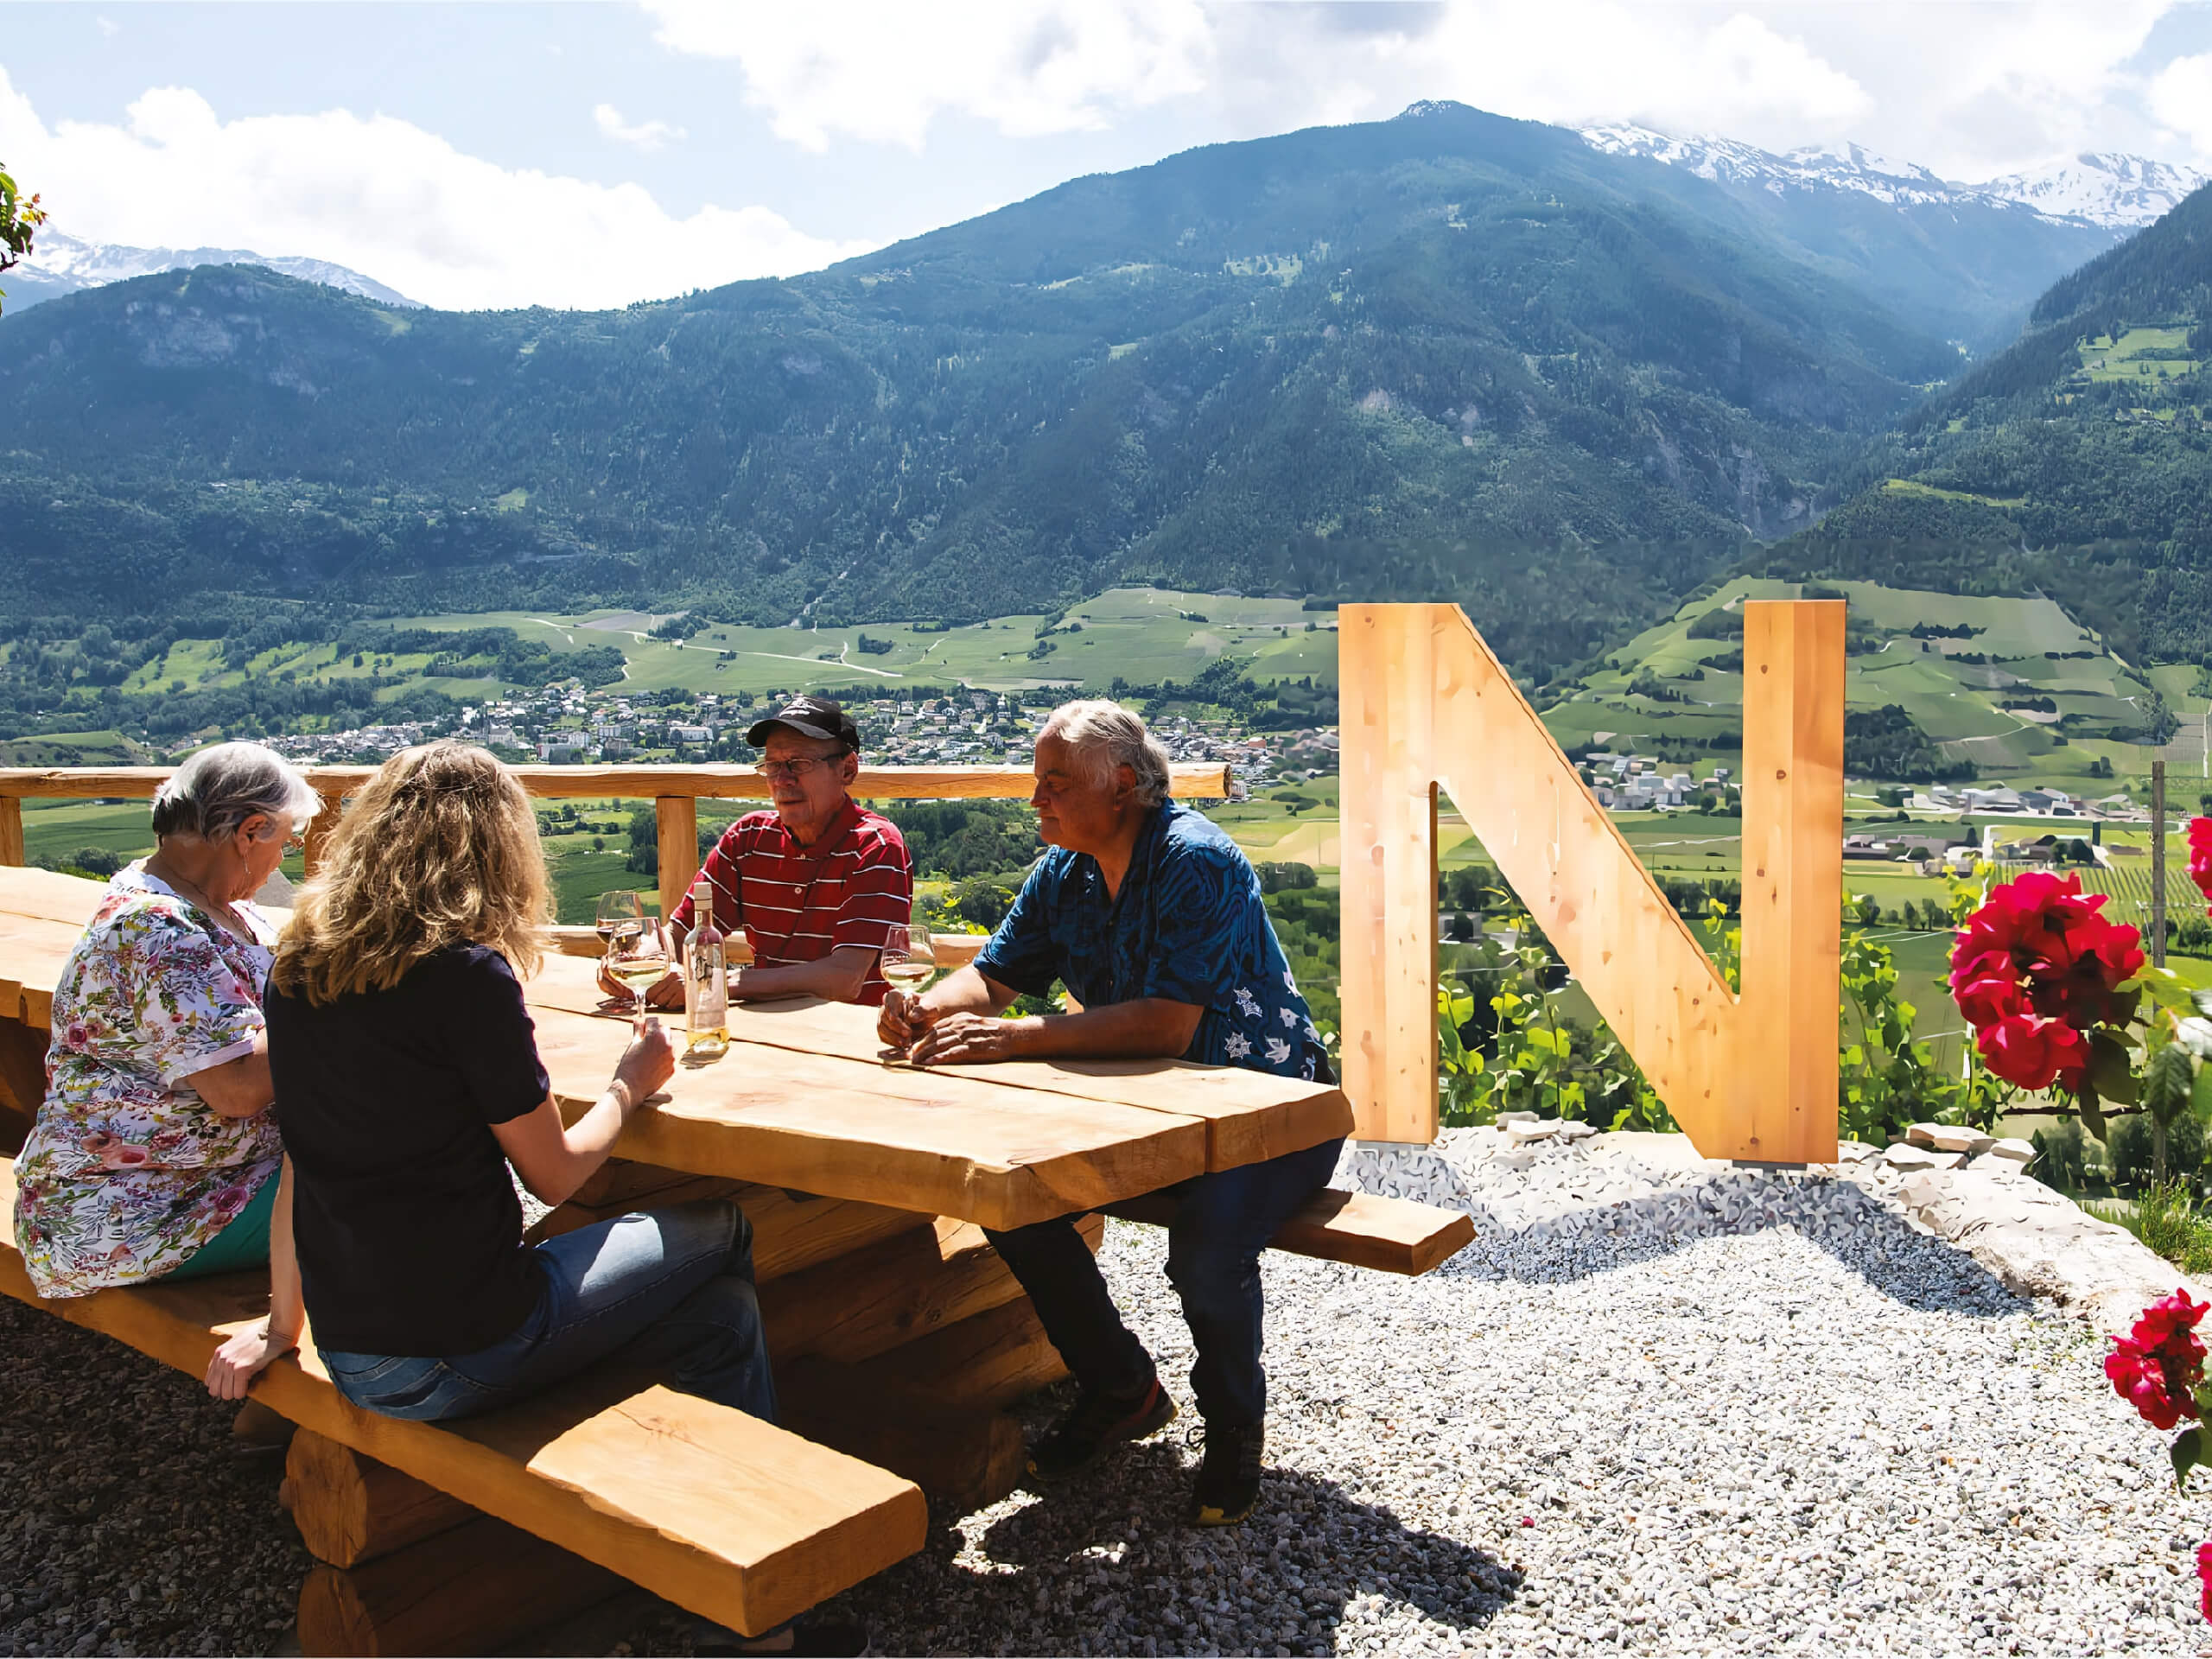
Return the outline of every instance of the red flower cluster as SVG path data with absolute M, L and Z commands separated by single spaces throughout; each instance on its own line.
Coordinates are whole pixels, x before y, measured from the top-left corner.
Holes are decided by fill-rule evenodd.
M 2188 869 L 2190 879 L 2212 906 L 2212 818 L 2199 817 L 2190 820 L 2187 831 L 2190 853 Z
M 2208 1622 L 2212 1622 L 2212 1541 L 2198 1545 L 2196 1554 L 2197 1573 L 2200 1579 L 2200 1606 L 2203 1616 Z
M 2106 895 L 2082 893 L 2079 878 L 2032 871 L 1993 890 L 1986 903 L 1967 919 L 1951 957 L 1950 987 L 1961 1010 L 1976 1033 L 1977 1046 L 1993 1072 L 2019 1087 L 2042 1090 L 2055 1083 L 2078 1090 L 2089 1062 L 2086 1033 L 2096 1026 L 2123 1023 L 2125 1010 L 2114 995 L 2145 964 L 2138 929 L 2107 920 L 2101 913 Z
M 2194 1331 L 2212 1304 L 2192 1302 L 2185 1290 L 2178 1290 L 2145 1310 L 2126 1338 L 2114 1338 L 2114 1350 L 2104 1361 L 2105 1372 L 2120 1397 L 2128 1401 L 2151 1425 L 2163 1431 L 2173 1429 L 2183 1415 L 2196 1420 L 2200 1414 L 2193 1393 L 2202 1378 L 2207 1350 Z

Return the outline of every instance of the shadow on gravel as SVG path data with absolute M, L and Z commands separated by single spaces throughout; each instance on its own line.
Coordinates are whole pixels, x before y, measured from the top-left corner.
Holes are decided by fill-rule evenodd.
M 1332 1482 L 1287 1470 L 1269 1469 L 1255 1515 L 1240 1528 L 1195 1529 L 1180 1522 L 1194 1467 L 1173 1445 L 1154 1442 L 1135 1446 L 1082 1478 L 1038 1491 L 1039 1501 L 993 1522 L 978 1543 L 1007 1576 L 988 1585 L 1028 1613 L 1019 1631 L 974 1631 L 979 1648 L 1037 1653 L 1110 1650 L 1116 1637 L 1156 1642 L 1160 1651 L 1334 1652 L 1338 1628 L 1352 1599 L 1378 1595 L 1458 1630 L 1485 1627 L 1520 1590 L 1520 1567 L 1452 1538 L 1408 1527 L 1387 1510 L 1357 1500 Z
M 1900 1214 L 1849 1182 L 1801 1180 L 1742 1173 L 1696 1187 L 1671 1189 L 1516 1229 L 1503 1229 L 1476 1198 L 1469 1206 L 1478 1230 L 1475 1241 L 1438 1268 L 1439 1273 L 1536 1283 L 1567 1283 L 1675 1253 L 1706 1239 L 1791 1230 L 1865 1280 L 1873 1289 L 1913 1310 L 1994 1318 L 2020 1313 L 2031 1307 L 1965 1250 L 1913 1230 Z

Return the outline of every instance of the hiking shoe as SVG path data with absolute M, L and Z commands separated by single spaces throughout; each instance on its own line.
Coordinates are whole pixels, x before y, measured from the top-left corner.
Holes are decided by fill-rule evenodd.
M 1236 1428 L 1208 1425 L 1202 1430 L 1205 1451 L 1187 1516 L 1189 1523 L 1201 1528 L 1239 1524 L 1250 1515 L 1259 1493 L 1264 1445 L 1264 1427 L 1261 1423 Z
M 1087 1390 L 1033 1448 L 1028 1460 L 1029 1473 L 1045 1479 L 1062 1479 L 1090 1466 L 1112 1446 L 1146 1438 L 1172 1421 L 1177 1414 L 1177 1407 L 1155 1377 L 1142 1394 L 1133 1397 L 1095 1395 Z

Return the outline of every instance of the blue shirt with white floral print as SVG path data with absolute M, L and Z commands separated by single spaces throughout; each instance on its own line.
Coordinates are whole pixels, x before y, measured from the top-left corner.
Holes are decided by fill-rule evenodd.
M 1230 838 L 1198 812 L 1170 801 L 1149 810 L 1118 895 L 1110 896 L 1096 859 L 1063 849 L 1050 849 L 1027 878 L 1012 909 L 974 962 L 980 972 L 1017 992 L 1042 995 L 1057 978 L 1086 1007 L 1156 997 L 1198 1006 L 1205 1011 L 1184 1058 L 1197 1063 L 1238 1065 L 1292 1077 L 1315 1078 L 1323 1057 L 1319 1037 L 1265 910 L 1255 872 Z

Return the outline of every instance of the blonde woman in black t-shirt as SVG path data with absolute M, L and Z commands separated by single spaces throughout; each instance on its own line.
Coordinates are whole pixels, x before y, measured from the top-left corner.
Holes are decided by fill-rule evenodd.
M 603 1162 L 626 1122 L 673 1072 L 672 1047 L 657 1020 L 645 1018 L 598 1103 L 565 1128 L 553 1101 L 517 975 L 535 970 L 548 884 L 531 803 L 518 780 L 484 750 L 440 741 L 396 754 L 356 798 L 280 941 L 267 995 L 270 1063 L 293 1183 L 293 1230 L 306 1312 L 331 1382 L 356 1405 L 391 1416 L 434 1421 L 473 1414 L 537 1392 L 609 1353 L 667 1367 L 677 1387 L 767 1419 L 777 1407 L 752 1275 L 749 1224 L 734 1205 L 719 1200 L 629 1215 L 530 1246 L 508 1166 L 543 1203 L 561 1204 Z M 232 1370 L 249 1374 L 298 1333 L 275 1331 L 237 1342 Z

